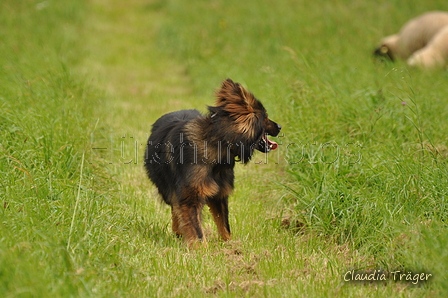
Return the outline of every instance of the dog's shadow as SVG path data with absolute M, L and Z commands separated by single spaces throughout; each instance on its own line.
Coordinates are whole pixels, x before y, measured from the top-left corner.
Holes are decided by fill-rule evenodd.
M 138 233 L 142 235 L 143 238 L 153 240 L 154 245 L 158 246 L 167 247 L 175 245 L 178 241 L 178 237 L 171 232 L 171 222 L 156 222 L 149 219 L 144 218 L 140 218 L 135 221 L 135 228 Z
M 171 221 L 169 220 L 163 222 L 157 221 L 153 221 L 149 218 L 140 217 L 140 218 L 134 220 L 134 229 L 145 239 L 147 239 L 153 242 L 154 246 L 163 247 L 179 247 L 183 245 L 182 237 L 174 234 L 171 229 Z M 221 243 L 221 240 L 217 238 L 216 232 L 213 226 L 211 216 L 208 214 L 204 214 L 204 233 L 206 236 L 207 242 L 208 244 L 217 243 Z M 231 241 L 228 243 L 232 243 L 236 241 Z

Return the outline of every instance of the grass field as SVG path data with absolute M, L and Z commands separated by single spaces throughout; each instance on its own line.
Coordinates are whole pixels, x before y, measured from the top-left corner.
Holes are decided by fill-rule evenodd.
M 446 9 L 446 1 L 331 1 L 207 1 L 153 0 L 25 1 L 3 0 L 0 9 L 0 297 L 447 297 L 448 235 L 447 230 L 448 196 L 448 95 L 446 70 L 424 71 L 407 67 L 403 62 L 381 64 L 370 56 L 380 37 L 396 32 L 405 21 L 425 11 Z M 249 165 L 236 165 L 236 188 L 230 200 L 230 222 L 234 239 L 222 244 L 207 210 L 203 215 L 209 247 L 191 252 L 171 233 L 170 212 L 158 199 L 143 170 L 142 157 L 151 124 L 165 112 L 192 107 L 202 111 L 213 102 L 213 92 L 227 76 L 245 85 L 263 102 L 271 118 L 283 126 L 279 149 L 267 156 L 258 153 Z M 353 273 L 385 275 L 386 281 L 351 282 Z

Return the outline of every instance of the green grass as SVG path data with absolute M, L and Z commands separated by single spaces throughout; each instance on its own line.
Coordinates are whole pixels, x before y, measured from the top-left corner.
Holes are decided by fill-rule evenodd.
M 448 237 L 446 233 L 448 169 L 446 70 L 428 72 L 407 68 L 404 63 L 384 64 L 372 61 L 371 53 L 380 37 L 396 32 L 406 20 L 426 10 L 444 9 L 446 1 L 434 0 L 416 3 L 400 0 L 375 3 L 352 1 L 194 1 L 67 1 L 5 1 L 0 4 L 0 250 L 0 297 L 281 297 L 444 297 L 447 293 Z M 272 118 L 283 126 L 279 149 L 267 158 L 260 154 L 248 166 L 236 165 L 236 186 L 230 205 L 233 240 L 221 244 L 208 212 L 204 212 L 204 224 L 210 247 L 192 252 L 171 233 L 169 208 L 160 203 L 142 168 L 143 148 L 152 123 L 164 113 L 181 108 L 197 108 L 203 111 L 213 100 L 213 91 L 227 76 L 245 85 L 263 102 Z M 404 282 L 360 284 L 342 281 L 345 273 L 352 269 L 432 273 L 433 279 L 417 286 Z

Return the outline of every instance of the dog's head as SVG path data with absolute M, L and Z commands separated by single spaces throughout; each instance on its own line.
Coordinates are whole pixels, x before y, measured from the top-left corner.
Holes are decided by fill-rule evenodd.
M 235 154 L 245 163 L 249 161 L 255 148 L 260 151 L 266 153 L 277 148 L 278 144 L 270 140 L 267 136 L 277 136 L 281 130 L 281 126 L 268 118 L 268 114 L 260 101 L 256 99 L 254 95 L 243 87 L 241 84 L 233 82 L 230 78 L 223 82 L 221 87 L 216 94 L 217 99 L 216 106 L 208 108 L 215 125 L 221 126 L 219 132 L 225 140 L 238 146 L 241 146 Z
M 279 133 L 281 129 L 281 125 L 280 125 L 273 121 L 269 119 L 267 113 L 266 116 L 264 120 L 264 132 L 259 142 L 256 143 L 255 149 L 259 150 L 259 151 L 267 153 L 271 150 L 273 150 L 277 149 L 278 145 L 276 142 L 272 141 L 268 138 L 268 135 L 275 137 L 278 136 Z

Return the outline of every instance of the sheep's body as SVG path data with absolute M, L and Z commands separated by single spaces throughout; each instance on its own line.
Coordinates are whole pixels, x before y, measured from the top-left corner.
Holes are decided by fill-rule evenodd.
M 407 61 L 408 64 L 412 66 L 418 66 L 427 68 L 431 68 L 445 66 L 448 62 L 448 25 L 441 29 L 428 44 L 427 46 L 415 52 Z

